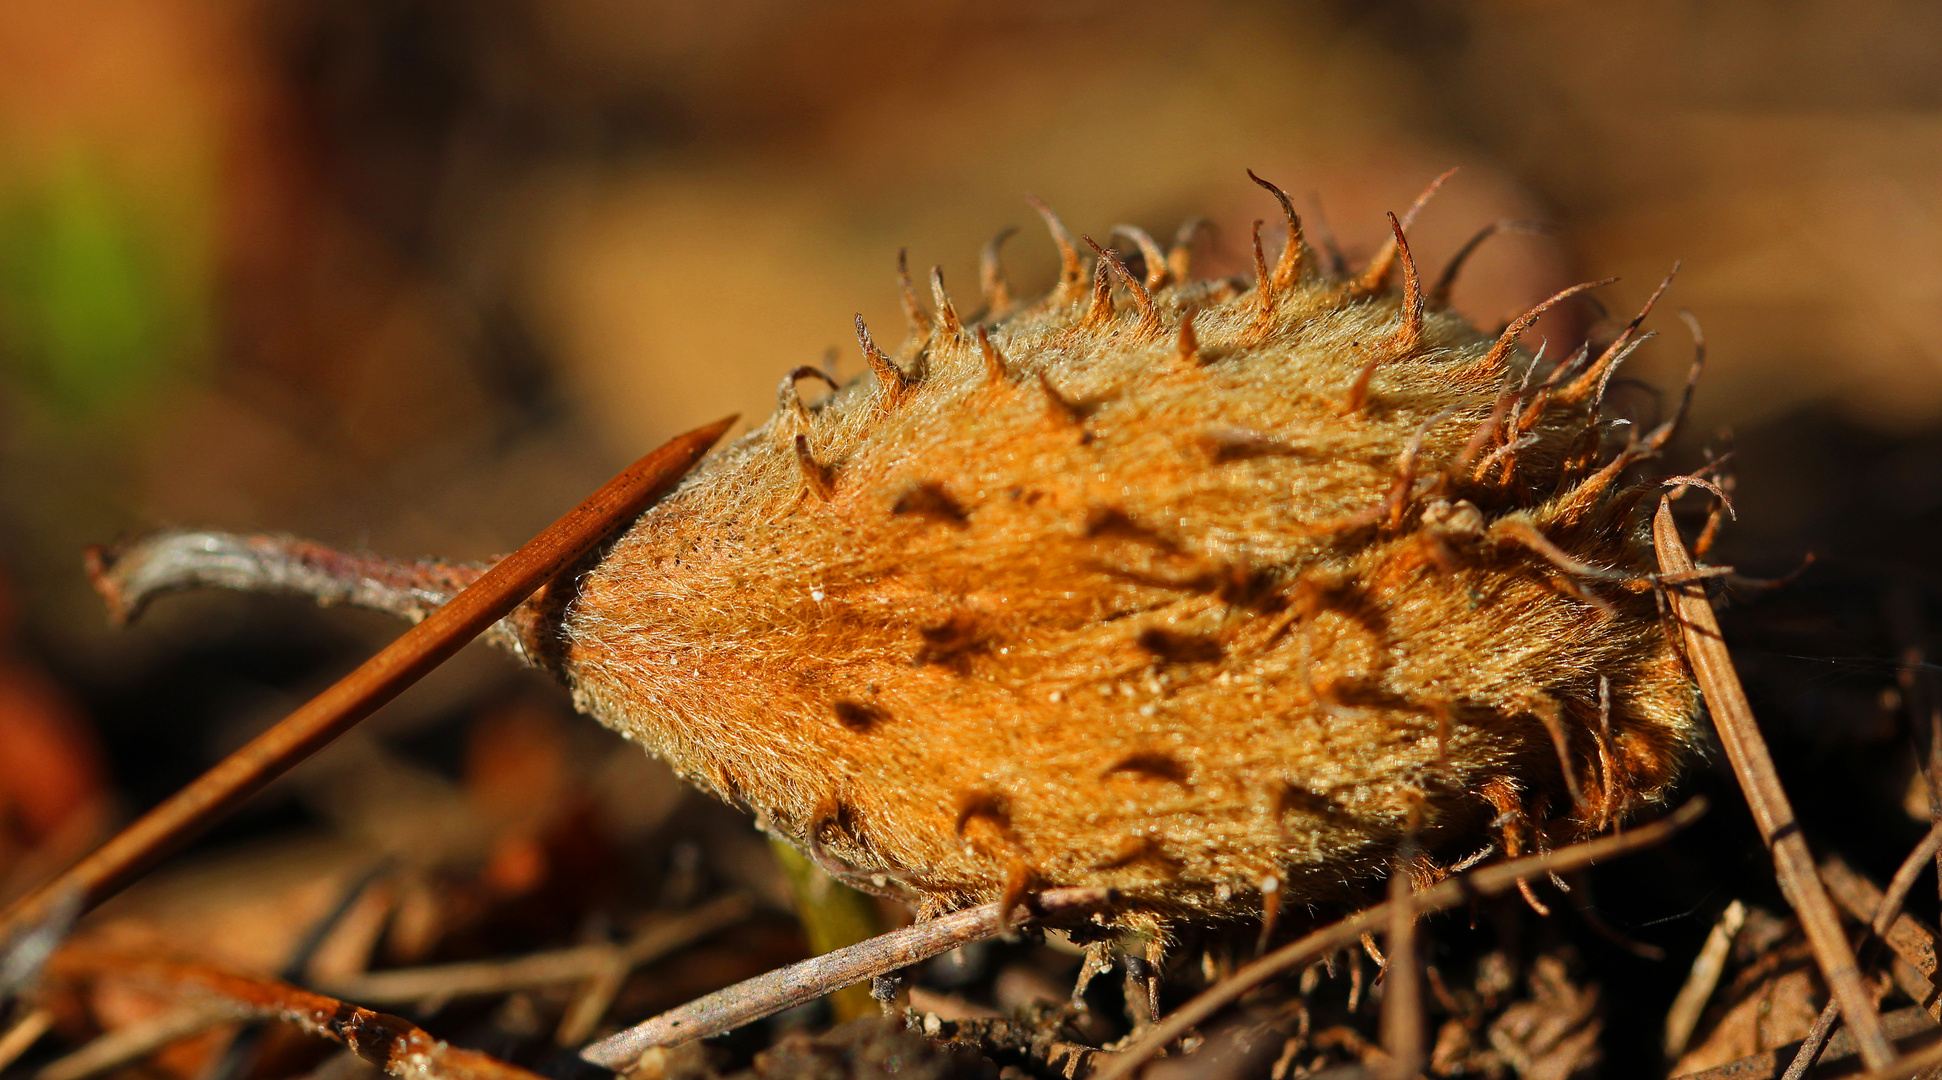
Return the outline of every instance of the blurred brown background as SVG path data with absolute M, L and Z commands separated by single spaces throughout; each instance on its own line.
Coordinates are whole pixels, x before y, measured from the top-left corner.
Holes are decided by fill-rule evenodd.
M 79 570 L 82 545 L 169 524 L 286 531 L 391 554 L 478 558 L 509 549 L 661 438 L 735 410 L 759 422 L 782 372 L 835 348 L 854 374 L 853 312 L 897 338 L 896 250 L 974 296 L 978 246 L 1013 224 L 1006 264 L 1023 292 L 1051 283 L 1055 255 L 1022 197 L 1033 192 L 1095 238 L 1128 221 L 1163 237 L 1195 214 L 1218 225 L 1209 271 L 1244 271 L 1248 223 L 1276 210 L 1243 170 L 1274 179 L 1361 257 L 1432 177 L 1461 165 L 1411 236 L 1431 274 L 1476 229 L 1501 218 L 1544 222 L 1547 232 L 1493 238 L 1457 287 L 1456 305 L 1487 328 L 1576 279 L 1624 279 L 1539 326 L 1556 356 L 1633 310 L 1676 259 L 1685 267 L 1620 400 L 1644 417 L 1683 376 L 1691 348 L 1672 310 L 1690 308 L 1706 327 L 1713 360 L 1670 472 L 1731 451 L 1740 510 L 1720 556 L 1754 575 L 1786 572 L 1810 549 L 1821 559 L 1793 588 L 1733 613 L 1728 631 L 1810 832 L 1883 875 L 1907 845 L 1894 660 L 1942 613 L 1942 153 L 1942 6 L 1911 0 L 1303 2 L 752 0 L 0 0 L 0 900 L 77 854 L 122 814 L 153 802 L 396 634 L 387 620 L 277 599 L 208 595 L 166 599 L 132 630 L 110 631 Z M 378 913 L 353 925 L 350 966 L 531 948 L 649 903 L 678 908 L 727 881 L 787 904 L 754 832 L 569 711 L 559 692 L 474 649 L 252 807 L 213 841 L 281 837 L 237 870 L 160 877 L 97 931 L 268 971 L 379 853 L 405 869 L 381 949 Z M 1703 771 L 1693 781 L 1723 808 L 1673 871 L 1614 879 L 1607 915 L 1628 932 L 1687 957 L 1732 891 L 1709 882 L 1720 865 L 1769 889 L 1728 783 Z M 1615 1061 L 1643 1058 L 1683 967 L 1606 958 Z M 616 1010 L 636 1017 L 801 952 L 786 918 Z
M 1002 226 L 1025 226 L 1006 251 L 1014 282 L 1027 291 L 1051 282 L 1055 257 L 1021 197 L 1034 192 L 1094 237 L 1127 220 L 1162 236 L 1196 213 L 1218 223 L 1215 269 L 1242 269 L 1248 223 L 1275 210 L 1243 169 L 1277 180 L 1360 255 L 1434 175 L 1461 164 L 1412 237 L 1432 273 L 1469 233 L 1500 217 L 1546 222 L 1548 235 L 1495 238 L 1457 288 L 1457 306 L 1491 326 L 1568 282 L 1619 274 L 1602 301 L 1622 318 L 1677 258 L 1686 263 L 1669 301 L 1704 322 L 1713 357 L 1683 462 L 1737 431 L 1743 519 L 1726 543 L 1757 573 L 1784 570 L 1809 547 L 1868 582 L 1933 580 L 1929 537 L 1942 493 L 1942 7 L 1914 0 L 1391 3 L 980 0 L 976 3 L 550 0 L 0 0 L 0 552 L 8 658 L 0 669 L 0 859 L 48 843 L 75 814 L 149 802 L 395 631 L 382 621 L 241 597 L 171 599 L 134 631 L 110 633 L 78 570 L 81 545 L 164 524 L 289 531 L 386 552 L 475 558 L 511 548 L 615 469 L 668 435 L 732 411 L 765 416 L 780 373 L 838 346 L 846 372 L 859 370 L 848 325 L 854 311 L 897 334 L 896 249 L 973 295 L 977 247 Z M 496 659 L 471 655 L 391 710 L 380 731 L 405 732 L 529 688 Z M 1681 378 L 1691 348 L 1670 312 L 1629 373 L 1661 387 Z M 1555 350 L 1602 317 L 1589 306 L 1546 325 Z M 1863 669 L 1858 700 L 1888 675 Z

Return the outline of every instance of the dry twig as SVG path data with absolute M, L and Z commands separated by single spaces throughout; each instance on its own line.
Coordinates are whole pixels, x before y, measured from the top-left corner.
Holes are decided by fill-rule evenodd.
M 1393 915 L 1393 901 L 1378 904 L 1314 932 L 1248 964 L 1181 1007 L 1146 1032 L 1099 1073 L 1095 1080 L 1123 1080 L 1184 1034 L 1254 988 L 1279 975 L 1356 941 L 1363 934 L 1383 927 Z M 1703 800 L 1695 798 L 1665 818 L 1626 833 L 1589 840 L 1545 853 L 1456 875 L 1405 898 L 1411 912 L 1418 914 L 1441 910 L 1475 897 L 1492 895 L 1516 888 L 1519 881 L 1589 865 L 1599 860 L 1655 845 L 1705 812 Z
M 834 990 L 898 970 L 952 949 L 1002 933 L 1008 924 L 1002 903 L 991 903 L 958 911 L 758 976 L 679 1007 L 581 1050 L 583 1060 L 619 1071 L 630 1067 L 645 1051 L 715 1035 L 815 999 Z M 1114 894 L 1105 889 L 1069 888 L 1040 891 L 1018 906 L 1010 922 L 1086 914 L 1111 906 Z
M 1419 967 L 1421 963 L 1417 938 L 1417 914 L 1409 900 L 1413 886 L 1406 867 L 1415 847 L 1412 841 L 1394 863 L 1389 883 L 1388 902 L 1391 912 L 1386 940 L 1387 962 L 1383 967 L 1384 989 L 1381 1018 L 1382 1043 L 1390 1058 L 1386 1071 L 1397 1080 L 1408 1080 L 1422 1070 L 1426 1052 L 1425 1023 Z
M 21 919 L 0 935 L 0 1003 L 23 992 L 37 980 L 42 967 L 67 936 L 81 910 L 81 895 L 77 889 L 68 888 L 49 897 L 48 902 L 30 917 Z
M 488 569 L 478 580 L 351 673 L 120 832 L 90 856 L 0 915 L 0 941 L 41 920 L 64 897 L 78 893 L 85 907 L 98 903 L 270 782 L 386 703 L 496 622 L 679 481 L 736 420 L 731 417 L 680 436 L 642 458 L 532 540 Z
M 1814 870 L 1812 858 L 1739 681 L 1702 583 L 1692 582 L 1667 588 L 1675 619 L 1682 628 L 1685 651 L 1710 710 L 1720 740 L 1771 855 L 1781 890 L 1795 909 L 1826 983 L 1855 1036 L 1865 1063 L 1873 1070 L 1887 1066 L 1894 1056 L 1833 905 Z M 1652 527 L 1661 571 L 1668 575 L 1688 574 L 1696 568 L 1678 535 L 1668 499 L 1662 499 Z

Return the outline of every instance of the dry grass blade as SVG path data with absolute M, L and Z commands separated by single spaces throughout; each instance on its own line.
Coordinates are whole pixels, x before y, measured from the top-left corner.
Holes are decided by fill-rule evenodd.
M 745 919 L 754 905 L 745 894 L 733 894 L 656 925 L 622 945 L 596 944 L 529 954 L 508 959 L 465 962 L 369 973 L 331 984 L 325 988 L 341 997 L 380 1005 L 411 1005 L 428 999 L 503 993 L 594 979 L 618 966 L 623 972 L 645 964 Z
M 40 1069 L 35 1075 L 35 1080 L 79 1080 L 128 1065 L 170 1044 L 199 1034 L 213 1027 L 246 1015 L 246 1011 L 227 1001 L 192 1002 L 107 1032 Z
M 578 982 L 598 975 L 616 956 L 613 945 L 596 944 L 529 954 L 505 959 L 482 960 L 373 972 L 329 984 L 323 988 L 341 997 L 386 1006 L 409 1006 L 428 1000 L 496 994 Z
M 1283 973 L 1321 957 L 1387 925 L 1393 913 L 1392 902 L 1384 902 L 1346 918 L 1280 948 L 1247 965 L 1181 1007 L 1154 1026 L 1096 1075 L 1095 1080 L 1122 1080 L 1192 1029 L 1254 988 Z M 1581 842 L 1541 855 L 1524 858 L 1457 875 L 1409 896 L 1406 903 L 1416 915 L 1449 908 L 1470 898 L 1497 894 L 1516 888 L 1519 881 L 1583 867 L 1604 859 L 1657 844 L 1704 813 L 1704 800 L 1694 799 L 1663 819 L 1625 833 Z
M 678 950 L 706 936 L 743 921 L 754 908 L 753 899 L 745 894 L 731 894 L 687 913 L 651 926 L 617 949 L 607 964 L 584 983 L 567 1009 L 556 1032 L 555 1042 L 565 1047 L 585 1042 L 603 1017 L 633 970 Z
M 48 1009 L 38 1008 L 25 1014 L 0 1037 L 0 1071 L 3 1071 L 36 1043 L 52 1027 L 53 1015 Z
M 631 1066 L 645 1051 L 715 1035 L 815 999 L 834 990 L 906 967 L 959 946 L 997 935 L 1008 926 L 1002 904 L 991 903 L 958 911 L 767 973 L 696 1000 L 583 1049 L 580 1057 L 594 1064 L 621 1071 Z M 1111 906 L 1113 894 L 1103 889 L 1071 888 L 1047 890 L 1033 895 L 1019 905 L 1011 923 L 1089 913 Z
M 1894 1057 L 1836 911 L 1821 882 L 1728 653 L 1702 582 L 1692 582 L 1667 589 L 1674 616 L 1682 628 L 1686 654 L 1704 695 L 1724 749 L 1775 864 L 1776 875 L 1783 892 L 1796 911 L 1825 980 L 1857 1040 L 1864 1061 L 1872 1069 L 1884 1068 Z M 1662 499 L 1652 527 L 1661 572 L 1670 575 L 1688 574 L 1696 568 L 1679 537 L 1668 500 Z
M 242 975 L 208 965 L 140 958 L 78 950 L 63 950 L 49 964 L 48 977 L 61 981 L 82 981 L 107 976 L 186 997 L 196 996 L 230 1016 L 282 1020 L 341 1044 L 390 1075 L 411 1080 L 540 1080 L 535 1074 L 480 1053 L 452 1047 L 402 1018 L 380 1013 L 270 979 Z
M 1678 1060 L 1683 1054 L 1724 969 L 1733 941 L 1744 922 L 1747 909 L 1742 902 L 1735 900 L 1727 908 L 1710 932 L 1692 966 L 1687 980 L 1676 997 L 1666 1017 L 1663 1053 L 1669 1062 Z
M 448 658 L 677 483 L 737 419 L 731 417 L 680 436 L 642 458 L 532 540 L 488 569 L 477 581 L 351 673 L 132 824 L 52 882 L 15 904 L 0 919 L 0 941 L 41 920 L 64 898 L 79 893 L 84 907 L 99 902 L 297 763 L 324 746 Z

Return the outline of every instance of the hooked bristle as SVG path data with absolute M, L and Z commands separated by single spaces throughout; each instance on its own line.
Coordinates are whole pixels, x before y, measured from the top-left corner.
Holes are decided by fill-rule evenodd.
M 1143 285 L 1149 292 L 1157 290 L 1166 283 L 1169 273 L 1166 256 L 1152 236 L 1138 226 L 1122 223 L 1113 227 L 1112 235 L 1125 237 L 1132 240 L 1140 253 L 1144 271 Z
M 863 355 L 881 390 L 885 404 L 893 408 L 900 402 L 909 384 L 906 376 L 875 343 L 860 313 L 854 319 L 855 329 Z
M 1002 244 L 1017 231 L 1014 227 L 1007 227 L 996 234 L 981 248 L 979 266 L 979 279 L 980 289 L 986 308 L 986 317 L 997 318 L 1009 313 L 1012 303 L 1009 286 L 1001 259 Z
M 1439 176 L 1428 185 L 1402 217 L 1394 235 L 1383 244 L 1361 276 L 1351 283 L 1350 292 L 1355 295 L 1370 295 L 1384 290 L 1389 275 L 1396 266 L 1401 246 L 1401 235 L 1413 224 L 1416 217 L 1446 181 L 1460 171 L 1460 167 L 1453 167 Z
M 943 330 L 947 337 L 954 340 L 963 334 L 963 327 L 955 307 L 945 288 L 941 267 L 933 266 L 930 275 L 930 281 L 934 301 Z
M 1135 332 L 1143 336 L 1155 333 L 1159 330 L 1160 322 L 1158 311 L 1146 287 L 1133 276 L 1116 252 L 1102 248 L 1087 235 L 1084 240 L 1095 252 L 1105 267 L 1116 277 L 1132 296 L 1140 316 Z M 1109 296 L 1106 302 L 1108 311 L 1111 303 Z
M 1272 279 L 1272 290 L 1277 294 L 1286 291 L 1297 279 L 1311 260 L 1299 219 L 1287 194 L 1280 188 L 1249 170 L 1248 174 L 1251 180 L 1271 193 L 1281 206 L 1286 220 L 1287 236 Z
M 1060 255 L 1060 271 L 1053 297 L 1054 303 L 1067 304 L 1074 302 L 1081 296 L 1084 273 L 1080 258 L 1069 233 L 1058 215 L 1048 206 L 1034 197 L 1027 196 L 1027 201 L 1042 218 Z

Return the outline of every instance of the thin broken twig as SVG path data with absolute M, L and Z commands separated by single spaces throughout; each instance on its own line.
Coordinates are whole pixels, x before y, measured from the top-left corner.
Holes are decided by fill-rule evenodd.
M 85 909 L 120 889 L 159 859 L 200 832 L 285 771 L 337 737 L 447 659 L 676 484 L 736 420 L 734 416 L 682 435 L 639 460 L 533 539 L 486 571 L 478 580 L 345 677 L 124 829 L 92 854 L 0 915 L 0 940 L 43 918 L 62 898 L 77 892 Z
M 277 977 L 293 983 L 301 981 L 318 954 L 350 914 L 355 911 L 372 886 L 389 873 L 391 864 L 388 858 L 374 863 L 342 890 L 331 909 L 306 929 L 277 973 Z M 197 1080 L 249 1080 L 268 1026 L 261 1021 L 240 1026 L 215 1061 Z
M 1887 620 L 1897 651 L 1896 685 L 1908 722 L 1908 732 L 1919 760 L 1926 758 L 1926 765 L 1919 770 L 1928 796 L 1931 818 L 1942 817 L 1942 698 L 1936 695 L 1924 644 L 1928 636 L 1917 594 L 1904 583 L 1890 592 L 1886 605 Z M 1938 891 L 1942 893 L 1942 852 L 1938 852 L 1936 862 Z M 1927 747 L 1923 747 L 1917 732 L 1927 732 Z
M 1877 939 L 1886 940 L 1889 930 L 1899 918 L 1908 895 L 1929 861 L 1942 851 L 1942 821 L 1938 821 L 1902 862 L 1876 906 L 1873 916 L 1869 922 L 1871 934 Z
M 1093 1080 L 1123 1080 L 1181 1036 L 1251 990 L 1286 971 L 1326 955 L 1358 939 L 1364 933 L 1383 927 L 1392 915 L 1391 902 L 1384 902 L 1333 923 L 1250 963 L 1168 1015 L 1112 1061 Z M 1497 894 L 1516 888 L 1518 882 L 1552 872 L 1562 872 L 1654 845 L 1698 818 L 1705 810 L 1704 799 L 1694 798 L 1663 819 L 1624 833 L 1581 842 L 1548 852 L 1455 875 L 1429 888 L 1409 894 L 1405 901 L 1414 913 L 1423 914 L 1448 908 L 1471 898 Z
M 1838 1002 L 1868 1067 L 1879 1070 L 1894 1058 L 1835 909 L 1814 869 L 1813 861 L 1734 668 L 1702 584 L 1690 583 L 1667 588 L 1673 615 L 1683 630 L 1684 649 L 1710 710 L 1719 737 L 1763 839 L 1771 853 L 1782 892 L 1794 908 L 1834 1000 Z M 1663 497 L 1652 527 L 1660 570 L 1668 575 L 1690 573 L 1695 567 L 1674 525 L 1669 499 Z
M 988 903 L 910 926 L 750 979 L 667 1012 L 583 1049 L 580 1055 L 585 1061 L 619 1071 L 627 1069 L 647 1050 L 711 1036 L 813 1000 L 836 989 L 892 972 L 961 946 L 1000 934 L 1007 926 L 1002 903 Z M 1018 905 L 1011 923 L 1084 914 L 1108 908 L 1115 900 L 1111 889 L 1065 888 L 1040 891 Z

